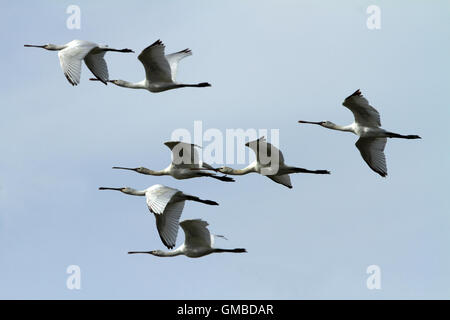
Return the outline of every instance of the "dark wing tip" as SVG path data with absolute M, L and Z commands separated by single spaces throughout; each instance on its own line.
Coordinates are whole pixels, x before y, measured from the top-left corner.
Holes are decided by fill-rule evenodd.
M 64 73 L 64 74 L 66 78 L 72 86 L 76 86 L 77 84 L 73 81 L 72 80 L 67 73 Z
M 357 90 L 345 99 L 346 100 L 352 97 L 357 96 L 361 96 L 362 94 L 360 90 L 361 89 L 357 89 Z
M 160 39 L 157 40 L 152 44 L 149 46 L 152 47 L 161 45 L 164 46 L 164 45 Z

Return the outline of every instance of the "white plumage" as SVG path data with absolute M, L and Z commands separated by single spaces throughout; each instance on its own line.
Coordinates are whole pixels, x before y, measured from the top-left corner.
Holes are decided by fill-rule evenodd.
M 194 144 L 177 141 L 170 141 L 163 143 L 172 151 L 172 160 L 169 166 L 162 170 L 156 171 L 143 167 L 134 168 L 120 167 L 113 167 L 113 169 L 121 169 L 134 171 L 143 174 L 156 176 L 169 175 L 176 179 L 185 179 L 201 177 L 208 177 L 227 182 L 233 182 L 234 179 L 224 176 L 219 176 L 215 174 L 198 170 L 194 170 L 192 169 L 206 168 L 213 169 L 210 165 L 204 162 L 201 162 L 197 148 L 200 148 Z
M 130 49 L 115 49 L 105 46 L 101 46 L 93 42 L 81 40 L 74 40 L 64 45 L 56 45 L 52 44 L 42 45 L 25 45 L 25 47 L 37 47 L 52 51 L 59 51 L 58 55 L 63 72 L 68 81 L 74 86 L 79 85 L 81 76 L 82 60 L 84 60 L 86 65 L 96 78 L 96 79 L 106 84 L 109 78 L 107 65 L 104 56 L 107 51 L 124 52 L 134 52 Z
M 155 215 L 157 229 L 162 242 L 167 247 L 171 249 L 175 246 L 178 230 L 179 221 L 184 207 L 185 201 L 188 200 L 199 202 L 210 205 L 218 205 L 218 203 L 214 201 L 201 199 L 195 196 L 189 195 L 184 193 L 180 190 L 157 184 L 141 191 L 126 187 L 127 188 L 118 188 L 100 187 L 99 190 L 111 190 L 120 191 L 126 194 L 138 196 L 145 196 L 148 209 Z
M 339 126 L 329 121 L 313 122 L 300 120 L 299 123 L 306 123 L 319 125 L 323 127 L 335 130 L 351 132 L 359 136 L 359 140 L 355 144 L 364 160 L 369 166 L 374 171 L 383 177 L 387 176 L 387 169 L 386 160 L 384 152 L 385 146 L 388 138 L 420 139 L 419 135 L 402 135 L 384 130 L 381 126 L 380 114 L 375 108 L 370 105 L 368 101 L 361 93 L 359 89 L 344 100 L 343 105 L 349 109 L 354 114 L 354 123 L 347 126 Z
M 211 168 L 204 168 L 204 170 L 213 170 L 224 174 L 235 175 L 244 175 L 250 173 L 258 173 L 268 177 L 273 181 L 292 189 L 292 186 L 289 174 L 298 173 L 329 174 L 330 172 L 326 170 L 310 170 L 302 168 L 289 166 L 285 164 L 284 157 L 281 151 L 270 143 L 266 142 L 265 138 L 262 137 L 258 139 L 247 143 L 245 145 L 254 151 L 256 156 L 256 160 L 248 166 L 242 169 L 234 169 L 229 167 Z
M 175 82 L 178 68 L 178 64 L 180 60 L 192 54 L 191 50 L 187 49 L 171 54 L 165 55 L 165 47 L 161 40 L 158 40 L 146 48 L 139 54 L 138 59 L 142 63 L 145 70 L 145 79 L 139 82 L 130 82 L 123 80 L 111 80 L 107 81 L 122 87 L 137 89 L 145 89 L 154 93 L 185 87 L 207 87 L 212 86 L 206 82 L 195 84 L 184 84 Z M 99 79 L 90 79 L 94 81 Z
M 207 228 L 208 224 L 206 221 L 199 219 L 194 219 L 192 220 L 186 220 L 181 222 L 180 225 L 185 234 L 185 240 L 183 244 L 174 250 L 169 252 L 165 252 L 160 250 L 144 251 L 132 251 L 128 254 L 136 254 L 141 253 L 150 254 L 161 257 L 167 257 L 180 255 L 184 255 L 193 258 L 198 258 L 213 253 L 221 253 L 225 252 L 240 253 L 246 252 L 246 249 L 241 248 L 229 249 L 214 248 L 214 237 Z

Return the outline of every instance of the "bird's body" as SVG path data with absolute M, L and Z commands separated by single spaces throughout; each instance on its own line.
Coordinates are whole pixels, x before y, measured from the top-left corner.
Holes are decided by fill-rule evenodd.
M 260 139 L 246 143 L 246 146 L 252 149 L 256 155 L 256 160 L 246 167 L 242 169 L 233 169 L 228 167 L 214 168 L 205 168 L 208 170 L 213 170 L 224 174 L 235 175 L 243 175 L 251 173 L 258 173 L 268 177 L 270 179 L 275 182 L 283 185 L 289 188 L 292 188 L 292 186 L 289 174 L 298 173 L 329 174 L 330 172 L 326 170 L 310 170 L 286 165 L 284 159 L 282 152 L 271 144 L 266 142 L 265 138 L 261 137 Z
M 371 106 L 366 98 L 361 94 L 360 90 L 358 90 L 344 100 L 343 105 L 349 109 L 354 115 L 355 120 L 352 124 L 345 126 L 339 126 L 329 121 L 313 122 L 300 120 L 299 123 L 306 123 L 319 125 L 329 129 L 355 133 L 359 138 L 355 145 L 360 152 L 362 157 L 371 169 L 383 177 L 387 176 L 387 169 L 384 151 L 387 140 L 389 138 L 420 139 L 419 135 L 403 135 L 391 132 L 381 128 L 380 114 L 376 109 Z
M 139 54 L 138 58 L 144 66 L 146 77 L 144 80 L 137 82 L 130 82 L 123 80 L 111 80 L 107 81 L 122 87 L 134 89 L 144 89 L 154 93 L 185 87 L 208 87 L 211 85 L 206 82 L 195 84 L 184 84 L 176 82 L 176 75 L 179 61 L 188 56 L 192 55 L 191 49 L 187 49 L 171 54 L 165 55 L 165 46 L 159 39 L 156 42 L 146 48 Z M 90 79 L 94 81 L 98 79 Z
M 172 249 L 175 245 L 178 230 L 179 220 L 183 210 L 186 199 L 187 200 L 199 202 L 210 205 L 218 205 L 218 203 L 214 201 L 201 199 L 195 196 L 189 195 L 179 190 L 158 184 L 143 190 L 137 190 L 130 188 L 118 188 L 100 187 L 99 190 L 111 190 L 120 191 L 126 194 L 138 196 L 145 196 L 148 209 L 155 215 L 157 230 L 164 245 L 170 249 Z
M 106 84 L 109 79 L 108 70 L 104 56 L 107 51 L 122 52 L 134 52 L 130 49 L 115 49 L 99 45 L 93 42 L 82 40 L 73 40 L 64 45 L 56 45 L 52 44 L 42 45 L 25 45 L 25 47 L 37 47 L 52 51 L 58 51 L 58 55 L 61 67 L 68 81 L 74 86 L 78 85 L 80 82 L 82 60 L 94 75 L 96 79 Z
M 146 254 L 150 254 L 161 257 L 171 257 L 180 255 L 184 255 L 191 258 L 197 258 L 214 253 L 230 252 L 239 253 L 247 252 L 244 248 L 228 249 L 224 249 L 214 248 L 214 235 L 210 234 L 207 222 L 199 219 L 195 219 L 193 220 L 186 220 L 181 222 L 180 225 L 183 229 L 185 234 L 185 241 L 182 245 L 170 252 L 165 252 L 160 250 L 146 251 L 132 251 L 128 254 L 137 254 L 141 253 Z
M 222 181 L 231 182 L 235 180 L 225 176 L 219 176 L 215 174 L 198 170 L 191 170 L 193 169 L 202 167 L 213 168 L 206 163 L 200 163 L 198 151 L 196 149 L 197 146 L 193 144 L 176 141 L 169 141 L 164 143 L 172 152 L 172 160 L 169 166 L 162 170 L 157 171 L 142 167 L 135 168 L 117 167 L 112 167 L 115 169 L 120 169 L 131 170 L 143 174 L 157 176 L 168 175 L 179 180 L 202 177 L 210 177 Z

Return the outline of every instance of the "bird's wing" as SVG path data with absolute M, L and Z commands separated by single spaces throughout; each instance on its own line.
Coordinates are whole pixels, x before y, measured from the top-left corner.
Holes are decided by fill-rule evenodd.
M 154 185 L 146 191 L 146 201 L 150 211 L 156 215 L 163 214 L 166 207 L 172 199 L 176 194 L 181 192 L 180 190 L 168 187 L 161 185 Z
M 278 161 L 279 166 L 280 165 L 284 164 L 284 158 L 282 152 L 271 144 L 266 141 L 265 137 L 261 137 L 261 138 L 247 143 L 246 146 L 253 150 L 255 152 L 257 161 L 264 166 L 270 166 L 270 163 L 266 163 L 270 160 L 270 161 L 274 160 Z M 275 158 L 276 155 L 278 155 L 278 159 Z
M 175 167 L 182 168 L 198 168 L 200 160 L 198 151 L 196 149 L 197 145 L 178 141 L 168 141 L 164 143 L 172 152 L 172 163 Z
M 164 49 L 165 47 L 161 40 L 157 40 L 156 42 L 146 48 L 139 54 L 138 58 L 142 63 L 145 69 L 146 75 L 146 79 L 151 82 L 172 82 L 172 78 L 171 69 L 169 63 L 166 58 L 164 54 Z
M 73 85 L 78 85 L 80 81 L 81 71 L 81 62 L 89 53 L 93 48 L 92 46 L 86 46 L 70 46 L 58 52 L 58 55 L 60 62 L 61 67 L 68 81 Z
M 362 157 L 372 170 L 376 172 L 383 177 L 387 176 L 387 171 L 386 160 L 384 152 L 385 146 L 388 138 L 360 138 L 355 145 L 359 150 Z
M 375 127 L 381 127 L 380 115 L 378 111 L 374 108 L 370 106 L 368 101 L 361 93 L 359 89 L 344 100 L 343 105 L 349 109 L 354 114 L 355 122 L 361 125 Z
M 209 247 L 212 245 L 211 240 L 211 236 L 209 231 L 207 227 L 208 223 L 205 221 L 200 219 L 195 219 L 191 220 L 185 220 L 180 223 L 180 225 L 183 229 L 185 234 L 185 243 L 184 243 L 186 247 L 205 247 L 205 246 Z
M 293 188 L 292 187 L 290 176 L 287 174 L 283 175 L 267 175 L 268 179 L 269 178 L 275 182 L 283 185 L 289 188 Z
M 176 245 L 176 241 L 179 227 L 179 221 L 184 207 L 185 201 L 179 201 L 175 202 L 170 202 L 166 207 L 162 215 L 155 215 L 157 228 L 159 234 L 162 242 L 167 248 L 172 249 Z
M 179 61 L 184 58 L 188 56 L 192 55 L 192 53 L 190 49 L 184 49 L 184 50 L 174 53 L 166 55 L 166 58 L 170 66 L 171 72 L 172 81 L 174 82 L 176 81 L 177 69 Z
M 108 70 L 106 62 L 104 58 L 106 51 L 100 51 L 97 53 L 89 53 L 84 59 L 86 65 L 96 78 L 100 80 L 104 83 L 106 84 L 106 82 L 109 78 Z
M 146 191 L 146 199 L 149 210 L 155 214 L 157 229 L 163 243 L 170 249 L 175 246 L 180 216 L 184 207 L 184 201 L 176 201 L 176 195 L 180 193 L 179 190 L 161 185 L 154 185 Z

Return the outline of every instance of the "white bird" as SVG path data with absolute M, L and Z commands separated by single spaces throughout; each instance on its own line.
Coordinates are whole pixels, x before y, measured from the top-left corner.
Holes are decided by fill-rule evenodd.
M 128 53 L 129 52 L 135 52 L 130 49 L 115 49 L 105 46 L 101 46 L 92 42 L 81 40 L 73 40 L 64 45 L 47 44 L 45 45 L 23 45 L 26 47 L 34 47 L 41 48 L 52 51 L 59 51 L 58 55 L 61 67 L 68 81 L 74 86 L 78 85 L 80 82 L 82 60 L 84 60 L 86 65 L 99 81 L 100 81 L 106 85 L 109 78 L 107 65 L 104 56 L 107 51 L 120 52 Z
M 199 202 L 210 205 L 218 205 L 217 202 L 210 200 L 204 200 L 194 196 L 186 194 L 179 190 L 158 184 L 143 190 L 136 190 L 132 188 L 118 188 L 100 187 L 99 190 L 111 190 L 120 191 L 123 193 L 136 196 L 145 196 L 148 208 L 155 216 L 157 229 L 160 237 L 163 243 L 167 248 L 171 249 L 175 246 L 178 230 L 179 220 L 183 210 L 186 200 Z
M 285 164 L 282 152 L 271 144 L 266 142 L 265 138 L 263 136 L 257 140 L 251 141 L 244 145 L 254 150 L 257 159 L 245 168 L 236 170 L 229 167 L 212 168 L 202 168 L 199 170 L 213 170 L 224 174 L 235 175 L 243 175 L 255 172 L 266 176 L 275 182 L 283 185 L 289 188 L 292 188 L 292 186 L 289 174 L 298 173 L 329 174 L 331 173 L 326 170 L 310 170 L 302 168 L 289 166 Z M 191 169 L 195 171 L 200 169 Z
M 351 132 L 359 136 L 359 140 L 355 144 L 360 152 L 362 157 L 371 169 L 383 177 L 387 176 L 387 169 L 384 151 L 386 143 L 388 138 L 421 139 L 419 135 L 402 135 L 384 130 L 381 127 L 380 115 L 378 111 L 370 105 L 368 101 L 361 93 L 359 89 L 346 98 L 343 104 L 346 107 L 353 113 L 355 120 L 352 124 L 345 126 L 339 126 L 329 121 L 313 122 L 300 120 L 299 123 L 315 124 L 327 128 L 335 130 Z
M 212 173 L 196 170 L 191 170 L 194 168 L 198 168 L 203 167 L 213 169 L 210 165 L 204 162 L 200 165 L 199 155 L 196 149 L 197 145 L 178 141 L 169 141 L 164 143 L 172 152 L 172 160 L 169 166 L 162 170 L 156 171 L 143 167 L 134 168 L 118 167 L 116 166 L 112 169 L 121 169 L 134 171 L 141 174 L 157 176 L 169 175 L 178 180 L 201 177 L 209 177 L 227 182 L 231 182 L 236 181 L 232 178 L 224 176 L 218 176 Z
M 185 234 L 185 240 L 182 245 L 173 251 L 167 252 L 159 250 L 147 251 L 132 251 L 127 253 L 132 254 L 137 254 L 141 253 L 146 254 L 151 254 L 160 257 L 169 257 L 181 255 L 184 255 L 191 258 L 198 258 L 213 253 L 221 253 L 225 252 L 240 253 L 248 252 L 243 248 L 227 249 L 213 248 L 214 244 L 214 235 L 211 235 L 207 227 L 208 223 L 200 219 L 195 219 L 193 220 L 186 220 L 181 222 L 180 225 L 183 229 Z
M 165 55 L 164 51 L 165 47 L 161 40 L 158 40 L 146 48 L 139 54 L 138 58 L 145 68 L 146 78 L 139 82 L 134 83 L 123 80 L 108 80 L 118 86 L 135 89 L 145 89 L 154 93 L 185 87 L 207 87 L 212 86 L 206 82 L 195 84 L 182 84 L 176 82 L 177 67 L 180 60 L 192 54 L 191 50 L 187 49 L 171 54 Z M 89 79 L 95 81 L 98 79 Z

